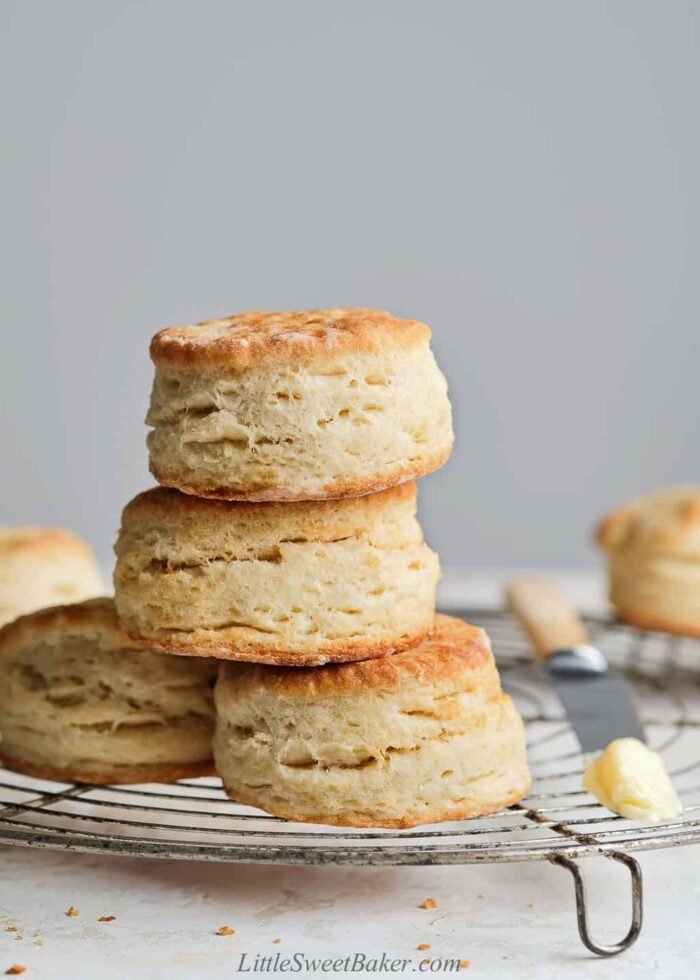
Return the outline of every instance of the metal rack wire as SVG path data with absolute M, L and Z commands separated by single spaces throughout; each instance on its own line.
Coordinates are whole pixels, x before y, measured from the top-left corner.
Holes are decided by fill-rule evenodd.
M 185 780 L 165 786 L 96 786 L 47 782 L 0 769 L 0 843 L 58 849 L 167 858 L 288 864 L 421 865 L 544 860 L 565 867 L 574 877 L 579 933 L 584 944 L 597 955 L 611 955 L 628 949 L 640 934 L 643 913 L 641 868 L 630 852 L 700 842 L 700 641 L 644 632 L 598 619 L 588 619 L 592 641 L 602 647 L 611 663 L 625 671 L 636 693 L 650 744 L 662 752 L 685 808 L 676 820 L 653 824 L 640 824 L 611 814 L 580 788 L 583 763 L 577 743 L 541 667 L 534 664 L 519 629 L 505 612 L 473 609 L 458 613 L 486 628 L 491 637 L 505 688 L 514 696 L 526 722 L 533 787 L 525 801 L 488 817 L 402 831 L 346 829 L 291 823 L 227 801 L 217 779 Z M 617 944 L 596 944 L 589 930 L 584 881 L 576 859 L 590 855 L 602 856 L 625 865 L 631 874 L 632 918 L 628 932 Z

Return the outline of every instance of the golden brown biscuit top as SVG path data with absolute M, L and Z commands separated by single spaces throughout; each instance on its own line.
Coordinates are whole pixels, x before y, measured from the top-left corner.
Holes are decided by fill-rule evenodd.
M 218 365 L 240 370 L 266 362 L 301 362 L 314 360 L 340 353 L 410 347 L 430 339 L 430 329 L 419 321 L 396 318 L 383 311 L 366 308 L 331 309 L 285 312 L 254 311 L 202 322 L 187 326 L 165 328 L 155 335 L 150 346 L 151 357 L 156 365 L 170 365 L 182 370 Z
M 411 481 L 369 495 L 328 500 L 310 500 L 290 502 L 263 502 L 231 501 L 196 497 L 171 488 L 155 487 L 140 493 L 125 506 L 122 516 L 122 522 L 131 525 L 164 518 L 173 523 L 195 519 L 222 521 L 239 518 L 254 521 L 280 521 L 287 517 L 294 523 L 314 522 L 320 517 L 331 523 L 344 515 L 356 514 L 359 518 L 395 502 L 416 500 L 417 490 L 416 481 Z
M 24 552 L 39 555 L 50 553 L 57 553 L 70 551 L 85 556 L 91 556 L 91 550 L 88 544 L 76 535 L 64 529 L 56 527 L 28 526 L 0 527 L 0 556 L 17 556 Z
M 119 627 L 113 600 L 105 596 L 80 602 L 46 608 L 21 616 L 0 629 L 0 656 L 15 648 L 31 643 L 50 642 L 53 636 L 62 637 L 67 635 L 97 639 L 104 648 L 124 647 L 132 648 L 134 644 L 123 633 Z
M 498 676 L 495 669 L 488 637 L 483 630 L 454 617 L 437 614 L 433 633 L 417 645 L 400 653 L 366 661 L 317 667 L 283 667 L 227 662 L 222 677 L 234 684 L 237 691 L 245 692 L 263 687 L 281 695 L 309 700 L 355 694 L 369 690 L 394 690 L 436 685 L 454 680 L 459 684 L 466 677 L 476 680 L 476 672 L 487 669 L 494 687 L 498 688 Z
M 605 551 L 636 550 L 681 557 L 700 557 L 700 485 L 686 485 L 663 489 L 635 499 L 626 506 L 612 512 L 602 519 L 595 531 L 595 540 Z

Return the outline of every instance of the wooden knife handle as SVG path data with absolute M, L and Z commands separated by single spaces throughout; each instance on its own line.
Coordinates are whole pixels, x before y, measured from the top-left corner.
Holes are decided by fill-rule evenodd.
M 588 643 L 588 639 L 584 625 L 575 609 L 552 582 L 534 577 L 525 577 L 511 581 L 506 588 L 506 597 L 508 604 L 524 628 L 531 642 L 535 659 L 540 660 L 557 651 Z

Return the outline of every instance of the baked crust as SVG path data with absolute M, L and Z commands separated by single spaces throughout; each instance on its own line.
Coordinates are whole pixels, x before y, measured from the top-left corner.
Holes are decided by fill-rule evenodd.
M 371 660 L 399 653 L 420 643 L 430 635 L 430 629 L 418 632 L 405 639 L 369 642 L 365 637 L 352 643 L 338 642 L 304 651 L 290 650 L 272 646 L 266 647 L 259 643 L 249 644 L 235 637 L 227 641 L 227 630 L 197 630 L 190 634 L 176 631 L 159 630 L 149 635 L 143 635 L 128 627 L 126 633 L 132 643 L 158 652 L 181 656 L 213 658 L 233 662 L 300 668 L 313 668 L 329 664 Z
M 668 488 L 635 499 L 626 506 L 614 510 L 603 518 L 594 530 L 594 540 L 604 551 L 613 552 L 622 549 L 669 555 L 673 557 L 695 557 L 700 559 L 700 486 L 686 485 Z
M 481 629 L 454 617 L 437 614 L 433 629 L 417 640 L 405 645 L 402 650 L 396 650 L 394 656 L 378 655 L 380 659 L 356 658 L 360 662 L 348 663 L 341 668 L 320 671 L 313 668 L 290 671 L 283 668 L 244 666 L 237 670 L 234 664 L 227 668 L 227 676 L 235 679 L 236 686 L 242 692 L 262 686 L 275 693 L 302 698 L 306 701 L 352 693 L 361 693 L 367 689 L 393 691 L 410 686 L 429 684 L 457 677 L 483 666 L 493 659 L 487 634 Z
M 194 370 L 213 365 L 225 365 L 235 371 L 270 362 L 299 363 L 350 352 L 409 347 L 430 340 L 431 330 L 419 321 L 396 318 L 383 311 L 367 308 L 336 308 L 316 310 L 282 312 L 254 311 L 184 326 L 164 328 L 155 335 L 149 348 L 154 364 L 174 366 L 181 370 Z
M 76 535 L 65 529 L 56 527 L 26 526 L 0 527 L 0 556 L 15 557 L 23 552 L 38 558 L 47 555 L 53 556 L 57 554 L 71 553 L 81 557 L 92 558 L 92 550 L 86 542 Z
M 369 478 L 361 480 L 328 483 L 314 495 L 314 500 L 334 500 L 350 497 L 362 497 L 377 494 L 392 488 L 408 484 L 439 469 L 449 459 L 452 449 L 452 443 L 427 458 L 419 465 L 396 467 L 392 470 L 385 470 L 381 478 Z M 162 487 L 177 489 L 189 496 L 238 502 L 300 502 L 309 500 L 308 491 L 295 492 L 289 489 L 274 487 L 266 489 L 251 489 L 243 491 L 230 487 L 211 487 L 185 482 L 175 474 L 169 474 L 151 461 L 150 473 Z
M 300 501 L 291 509 L 286 501 L 234 501 L 219 498 L 209 499 L 203 494 L 177 492 L 178 488 L 154 487 L 140 493 L 124 507 L 122 519 L 123 526 L 130 527 L 162 518 L 172 521 L 200 517 L 204 520 L 225 520 L 235 515 L 242 515 L 247 522 L 265 525 L 285 520 L 298 531 L 309 529 L 317 533 L 319 517 L 323 520 L 324 536 L 318 539 L 333 538 L 340 526 L 344 528 L 348 519 L 358 521 L 358 526 L 364 524 L 366 513 L 373 511 L 383 511 L 386 506 L 394 501 L 415 500 L 417 491 L 415 482 L 409 481 L 374 494 L 360 494 L 365 500 L 340 500 L 332 507 L 315 500 Z
M 168 783 L 183 779 L 217 775 L 212 761 L 188 764 L 178 764 L 170 763 L 153 765 L 121 766 L 94 768 L 77 766 L 67 769 L 31 763 L 15 757 L 0 754 L 0 764 L 6 768 L 35 778 L 68 783 L 74 782 L 98 785 L 114 785 L 152 783 Z
M 675 634 L 676 635 L 700 638 L 700 622 L 691 623 L 672 620 L 656 615 L 647 615 L 642 612 L 624 610 L 616 607 L 616 611 L 619 621 L 643 630 Z
M 313 824 L 323 824 L 331 826 L 347 826 L 361 828 L 407 829 L 421 825 L 474 818 L 496 813 L 516 803 L 524 797 L 531 787 L 532 781 L 528 773 L 521 787 L 501 802 L 474 808 L 456 806 L 437 809 L 429 814 L 407 815 L 399 819 L 380 819 L 364 812 L 352 811 L 330 815 L 318 814 L 310 815 L 296 811 L 281 804 L 277 806 L 275 816 L 292 821 Z M 240 804 L 259 808 L 259 803 L 253 798 L 240 793 L 229 793 L 229 798 Z
M 105 596 L 81 602 L 51 607 L 26 614 L 5 625 L 0 631 L 0 656 L 11 651 L 14 647 L 41 640 L 41 638 L 57 629 L 65 631 L 77 636 L 83 635 L 93 637 L 99 629 L 101 646 L 106 647 L 123 647 L 129 645 L 127 635 L 119 628 L 113 601 Z

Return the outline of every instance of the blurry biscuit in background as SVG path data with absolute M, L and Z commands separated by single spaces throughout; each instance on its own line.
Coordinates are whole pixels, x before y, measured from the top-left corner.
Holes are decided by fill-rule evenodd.
M 19 526 L 15 527 L 0 527 L 0 626 L 18 616 L 47 606 L 80 601 L 103 594 L 104 588 L 94 555 L 89 545 L 75 534 L 62 528 L 50 527 Z
M 15 620 L 0 630 L 0 762 L 9 768 L 42 778 L 93 783 L 159 782 L 212 773 L 211 744 L 214 722 L 212 689 L 217 667 L 211 660 L 179 658 L 133 647 L 119 629 L 112 600 L 104 598 L 41 610 Z
M 599 524 L 595 533 L 596 542 L 608 555 L 609 598 L 620 619 L 638 627 L 700 637 L 700 485 L 688 485 L 664 489 L 632 500 L 629 504 L 610 513 Z

